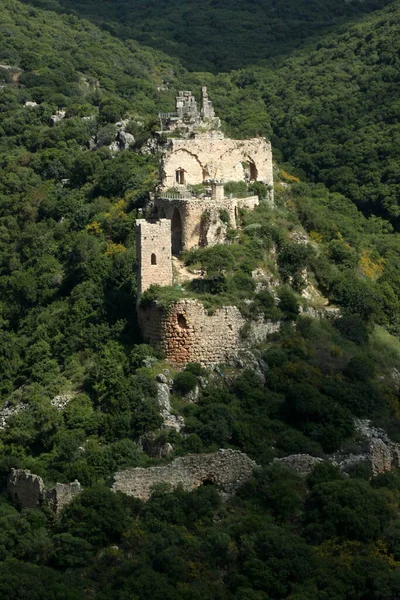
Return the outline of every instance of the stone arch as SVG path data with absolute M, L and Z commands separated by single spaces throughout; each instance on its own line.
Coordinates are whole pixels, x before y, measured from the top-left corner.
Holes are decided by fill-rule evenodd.
M 157 265 L 157 258 L 155 253 L 152 253 L 151 256 L 151 265 Z
M 173 213 L 171 221 L 172 245 L 172 255 L 178 256 L 181 252 L 183 248 L 183 243 L 182 238 L 183 234 L 182 219 L 179 211 L 175 206 Z
M 165 170 L 167 171 L 167 178 L 172 185 L 176 184 L 180 185 L 195 184 L 203 183 L 203 166 L 202 164 L 196 155 L 183 148 L 178 148 L 170 156 L 165 166 Z M 180 180 L 178 181 L 178 176 Z

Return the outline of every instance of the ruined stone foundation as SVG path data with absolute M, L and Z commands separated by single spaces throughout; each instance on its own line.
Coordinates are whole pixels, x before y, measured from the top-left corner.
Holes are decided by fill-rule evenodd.
M 49 505 L 57 512 L 72 501 L 72 499 L 82 491 L 79 481 L 66 484 L 60 483 L 56 483 L 55 487 L 50 489 L 46 488 L 41 477 L 31 473 L 29 470 L 17 469 L 12 468 L 8 477 L 7 484 L 7 491 L 10 498 L 14 504 L 21 508 L 38 508 L 44 505 Z
M 185 491 L 190 491 L 204 484 L 214 484 L 222 498 L 226 499 L 233 495 L 237 489 L 251 477 L 253 470 L 257 467 L 256 463 L 245 454 L 237 450 L 226 450 L 222 449 L 217 452 L 206 454 L 190 454 L 176 459 L 166 466 L 143 468 L 132 468 L 116 473 L 112 490 L 116 492 L 120 491 L 145 501 L 150 498 L 153 487 L 163 482 L 171 491 L 181 485 Z
M 250 323 L 249 337 L 243 340 L 242 331 L 246 321 L 236 306 L 224 306 L 216 310 L 213 315 L 208 314 L 201 302 L 194 299 L 181 299 L 167 309 L 163 309 L 155 303 L 148 307 L 138 307 L 138 317 L 144 341 L 161 348 L 166 359 L 172 364 L 178 366 L 191 362 L 198 362 L 205 366 L 210 366 L 228 361 L 237 356 L 239 350 L 252 342 L 257 342 L 265 339 L 267 335 L 279 331 L 280 324 L 262 321 Z

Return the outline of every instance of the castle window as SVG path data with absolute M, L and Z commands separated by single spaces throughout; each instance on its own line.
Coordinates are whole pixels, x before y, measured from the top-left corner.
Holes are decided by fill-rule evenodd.
M 185 316 L 182 314 L 178 314 L 177 319 L 178 324 L 180 328 L 186 329 L 187 327 L 187 322 Z
M 185 184 L 185 172 L 184 170 L 180 168 L 181 169 L 176 170 L 176 174 L 175 175 L 176 179 L 176 183 L 183 185 Z
M 258 172 L 255 164 L 251 161 L 249 166 L 250 168 L 250 181 L 257 181 L 258 177 Z
M 157 259 L 155 254 L 153 252 L 151 255 L 151 265 L 157 265 Z

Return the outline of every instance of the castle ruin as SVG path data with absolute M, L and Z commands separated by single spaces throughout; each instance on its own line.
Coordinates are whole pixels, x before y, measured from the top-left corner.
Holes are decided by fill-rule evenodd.
M 201 109 L 191 91 L 181 91 L 176 99 L 176 112 L 159 114 L 162 132 L 167 138 L 166 143 L 161 145 L 160 186 L 153 203 L 153 211 L 149 219 L 139 219 L 136 223 L 136 234 L 138 273 L 138 320 L 145 341 L 161 347 L 167 359 L 177 365 L 192 361 L 208 365 L 227 360 L 236 354 L 241 342 L 240 332 L 245 322 L 235 306 L 222 307 L 210 317 L 200 302 L 193 300 L 181 300 L 167 310 L 156 305 L 144 307 L 140 303 L 140 296 L 152 285 L 169 286 L 173 284 L 172 260 L 185 250 L 225 242 L 225 234 L 228 228 L 238 228 L 240 210 L 253 210 L 259 204 L 259 196 L 250 193 L 225 196 L 224 183 L 231 182 L 251 183 L 256 181 L 265 185 L 269 196 L 269 202 L 273 202 L 272 146 L 263 138 L 236 140 L 226 138 L 221 130 L 221 123 L 208 96 L 207 87 L 201 89 Z

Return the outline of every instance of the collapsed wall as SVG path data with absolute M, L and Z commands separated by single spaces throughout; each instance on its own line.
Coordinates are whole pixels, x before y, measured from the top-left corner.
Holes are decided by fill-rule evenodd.
M 190 491 L 204 484 L 214 484 L 222 498 L 227 499 L 244 483 L 252 476 L 253 470 L 257 467 L 256 463 L 245 454 L 237 450 L 226 450 L 222 449 L 217 452 L 206 454 L 191 454 L 175 459 L 168 465 L 156 467 L 127 469 L 116 473 L 112 490 L 116 492 L 120 491 L 145 501 L 150 498 L 153 487 L 158 484 L 164 484 L 172 490 L 180 486 L 186 491 Z
M 214 314 L 209 315 L 201 302 L 195 299 L 181 299 L 166 309 L 153 302 L 150 306 L 138 305 L 138 318 L 144 341 L 162 349 L 165 357 L 171 364 L 179 366 L 191 362 L 198 362 L 205 366 L 210 366 L 228 361 L 237 356 L 239 350 L 253 342 L 263 341 L 267 335 L 279 331 L 280 324 L 262 320 L 247 322 L 236 306 L 224 306 L 215 310 Z M 249 330 L 245 339 L 242 332 L 246 324 Z
M 39 508 L 46 504 L 52 506 L 56 512 L 60 511 L 63 507 L 71 502 L 74 497 L 82 491 L 79 481 L 72 482 L 67 484 L 57 483 L 54 488 L 49 489 L 45 487 L 43 480 L 40 476 L 33 474 L 28 470 L 18 469 L 12 468 L 7 480 L 7 492 L 10 498 L 15 505 L 21 508 Z

